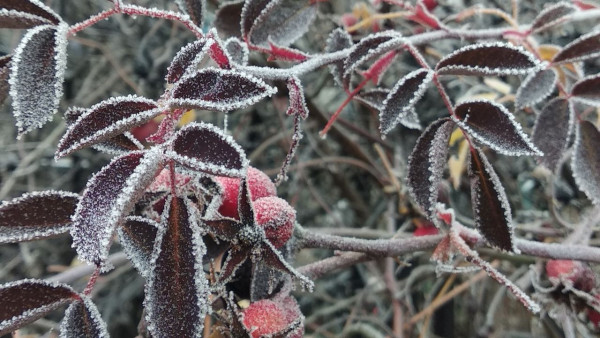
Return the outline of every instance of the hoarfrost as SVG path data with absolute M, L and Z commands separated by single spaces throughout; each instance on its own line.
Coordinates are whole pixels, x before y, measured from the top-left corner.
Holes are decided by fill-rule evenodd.
M 62 19 L 50 8 L 42 2 L 38 0 L 4 0 L 1 5 L 3 11 L 15 12 L 19 12 L 22 14 L 27 14 L 35 16 L 42 18 L 47 22 L 56 25 L 62 24 Z
M 49 24 L 53 24 L 50 21 L 37 15 L 32 14 L 15 10 L 10 10 L 3 7 L 0 11 L 0 28 L 5 28 L 20 29 L 29 28 L 40 25 Z
M 561 51 L 556 54 L 552 60 L 553 64 L 561 64 L 582 61 L 600 56 L 600 30 L 596 30 L 582 36 L 574 40 L 565 46 Z
M 224 42 L 224 47 L 230 57 L 232 62 L 238 65 L 245 65 L 248 63 L 249 55 L 249 51 L 247 45 L 236 37 L 231 37 Z
M 268 4 L 274 0 L 246 0 L 242 8 L 241 13 L 241 35 L 243 39 L 247 38 L 256 20 L 261 13 Z
M 177 5 L 184 14 L 188 15 L 194 24 L 200 28 L 202 28 L 205 16 L 205 12 L 206 6 L 205 0 L 176 0 Z
M 532 134 L 532 140 L 537 147 L 543 152 L 544 156 L 537 159 L 539 163 L 554 171 L 562 156 L 567 147 L 570 136 L 574 128 L 574 113 L 572 105 L 567 98 L 557 97 L 552 100 L 545 105 L 540 113 L 536 118 Z
M 175 83 L 188 72 L 191 70 L 195 70 L 199 63 L 206 54 L 210 44 L 203 38 L 199 39 L 186 45 L 176 54 L 168 68 L 166 79 L 167 83 Z
M 595 106 L 596 107 L 600 107 L 600 74 L 596 74 L 594 75 L 588 76 L 576 82 L 571 89 L 571 95 L 574 99 L 587 105 Z
M 547 7 L 539 13 L 537 17 L 534 20 L 531 26 L 531 31 L 535 33 L 545 30 L 562 22 L 565 21 L 567 15 L 577 11 L 577 7 L 570 3 L 565 1 L 562 1 Z
M 349 33 L 345 30 L 341 28 L 337 28 L 330 33 L 326 42 L 325 52 L 330 53 L 335 52 L 346 49 L 352 46 L 353 44 L 352 38 Z M 328 66 L 334 80 L 338 85 L 343 86 L 342 80 L 343 74 L 344 60 L 340 60 L 332 63 Z
M 12 55 L 7 55 L 0 57 L 0 105 L 2 105 L 8 94 L 9 90 L 9 82 L 8 84 L 10 69 L 9 65 L 12 59 Z
M 215 14 L 215 17 L 213 23 L 221 37 L 234 37 L 238 38 L 241 37 L 241 13 L 245 2 L 242 0 L 234 0 L 236 1 L 222 2 Z
M 117 229 L 119 238 L 125 252 L 133 265 L 144 278 L 147 278 L 151 270 L 151 261 L 154 244 L 157 234 L 157 230 L 161 225 L 147 218 L 136 216 L 129 216 L 123 224 Z
M 81 301 L 77 301 L 71 304 L 66 311 L 60 326 L 60 338 L 108 338 L 109 334 L 105 323 L 102 319 L 100 314 L 96 306 L 90 298 L 84 295 L 80 295 Z
M 518 109 L 525 107 L 532 106 L 540 102 L 550 95 L 554 89 L 558 77 L 556 73 L 553 69 L 545 69 L 531 74 L 522 82 L 516 94 L 515 105 Z
M 593 123 L 586 121 L 581 121 L 576 129 L 576 135 L 574 149 L 571 166 L 576 183 L 579 187 L 594 204 L 600 204 L 600 133 Z

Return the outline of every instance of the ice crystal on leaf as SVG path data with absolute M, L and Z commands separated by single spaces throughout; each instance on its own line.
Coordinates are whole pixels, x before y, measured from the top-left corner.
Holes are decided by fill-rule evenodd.
M 24 12 L 13 10 L 8 10 L 4 8 L 0 8 L 0 28 L 7 28 L 18 29 L 29 28 L 41 25 L 47 24 L 51 24 L 51 22 L 39 16 Z
M 576 183 L 579 187 L 594 204 L 600 204 L 600 133 L 593 123 L 586 121 L 581 121 L 576 128 L 576 133 L 574 149 L 571 166 Z
M 40 239 L 68 232 L 71 226 L 71 217 L 74 213 L 79 200 L 79 195 L 73 193 L 60 191 L 31 192 L 9 201 L 3 202 L 0 208 L 0 243 L 5 243 L 16 242 Z
M 155 222 L 149 219 L 137 216 L 129 216 L 126 220 L 118 229 L 119 240 L 126 254 L 134 266 L 142 276 L 146 278 L 151 270 L 151 265 L 150 263 L 159 225 Z
M 543 155 L 529 139 L 527 135 L 523 132 L 519 124 L 515 121 L 513 116 L 504 106 L 488 101 L 469 101 L 460 104 L 455 107 L 455 116 L 452 117 L 458 125 L 470 135 L 482 143 L 503 154 L 511 156 L 534 155 Z
M 493 168 L 483 153 L 478 148 L 472 148 L 468 167 L 469 176 L 471 183 L 471 199 L 475 223 L 477 227 L 489 244 L 500 249 L 505 251 L 518 253 L 514 243 L 514 227 L 512 223 L 511 209 L 504 189 L 498 177 Z
M 545 30 L 564 21 L 566 16 L 578 10 L 573 4 L 563 1 L 549 6 L 542 10 L 534 20 L 531 26 L 531 31 L 535 33 Z
M 435 208 L 438 195 L 438 184 L 440 183 L 447 158 L 448 146 L 448 140 L 451 132 L 455 125 L 449 118 L 442 118 L 430 124 L 420 136 L 408 160 L 407 185 L 410 192 L 417 203 L 431 219 L 435 219 Z
M 544 156 L 538 158 L 538 162 L 553 171 L 555 169 L 568 145 L 569 138 L 572 132 L 574 124 L 574 114 L 572 105 L 567 98 L 557 97 L 547 103 L 537 117 L 534 126 L 532 136 L 532 140 L 536 146 L 543 152 Z
M 536 104 L 540 102 L 550 95 L 554 89 L 558 77 L 556 73 L 553 69 L 545 69 L 531 74 L 522 82 L 516 94 L 515 105 L 518 108 L 528 107 Z
M 335 52 L 351 47 L 353 44 L 352 38 L 349 33 L 345 30 L 341 28 L 337 28 L 329 34 L 326 44 L 325 52 L 330 53 Z M 344 60 L 340 60 L 330 64 L 329 67 L 330 72 L 334 80 L 338 85 L 343 86 L 342 80 L 343 76 L 344 66 Z
M 0 306 L 0 335 L 4 335 L 38 319 L 44 316 L 49 312 L 63 305 L 75 300 L 78 296 L 72 288 L 63 284 L 47 282 L 42 280 L 26 279 L 1 285 L 0 286 L 0 298 L 2 306 Z
M 287 83 L 287 87 L 289 91 L 289 106 L 286 112 L 287 115 L 292 116 L 298 115 L 304 119 L 308 118 L 308 110 L 304 94 L 303 87 L 300 81 L 300 79 L 295 76 L 293 76 L 288 79 Z
M 130 96 L 111 98 L 99 103 L 92 107 L 80 116 L 67 130 L 65 134 L 58 144 L 55 158 L 58 159 L 86 146 L 108 140 L 134 127 L 144 123 L 161 113 L 161 110 L 153 100 L 130 95 Z
M 12 98 L 13 112 L 18 130 L 19 137 L 32 130 L 40 127 L 52 118 L 53 114 L 57 111 L 59 102 L 62 95 L 62 86 L 66 64 L 66 51 L 67 43 L 66 36 L 68 28 L 68 24 L 62 23 L 58 26 L 50 25 L 37 26 L 27 32 L 16 49 L 11 62 L 11 72 L 9 81 L 10 87 L 9 93 Z
M 574 63 L 572 62 L 582 61 L 600 56 L 600 30 L 597 30 L 582 36 L 566 45 L 564 48 L 555 55 L 552 61 L 555 64 Z
M 66 311 L 60 327 L 60 338 L 108 338 L 109 336 L 105 323 L 102 319 L 100 314 L 97 308 L 90 298 L 80 294 L 80 300 L 72 303 Z
M 180 80 L 186 73 L 194 70 L 203 57 L 207 52 L 207 48 L 210 43 L 206 41 L 207 40 L 203 38 L 190 43 L 185 46 L 176 54 L 168 68 L 166 77 L 167 83 L 173 84 Z
M 215 19 L 213 23 L 222 38 L 230 37 L 241 38 L 241 24 L 240 26 L 242 9 L 244 5 L 244 0 L 235 0 L 237 1 L 222 2 L 215 14 Z
M 205 0 L 175 0 L 178 6 L 182 12 L 188 15 L 194 24 L 200 28 L 202 28 L 205 15 L 206 4 Z
M 422 96 L 426 89 L 428 84 L 433 80 L 433 72 L 425 69 L 419 69 L 408 74 L 397 82 L 383 102 L 379 117 L 380 119 L 380 130 L 382 134 L 386 134 L 392 130 L 397 124 L 407 120 L 407 116 L 412 112 L 415 105 Z
M 98 265 L 102 265 L 108 254 L 111 238 L 116 227 L 122 223 L 135 202 L 155 176 L 161 162 L 160 150 L 152 150 L 145 152 L 135 152 L 116 158 L 99 172 L 92 177 L 88 183 L 73 218 L 73 226 L 71 232 L 73 239 L 73 245 L 82 260 Z
M 223 131 L 210 124 L 202 123 L 190 123 L 183 128 L 177 133 L 172 141 L 172 150 L 167 152 L 167 156 L 184 165 L 193 169 L 215 175 L 220 175 L 234 177 L 244 177 L 248 163 L 244 152 L 231 136 L 224 134 Z
M 224 42 L 224 47 L 230 57 L 232 62 L 239 65 L 247 65 L 249 56 L 249 51 L 247 45 L 237 38 L 231 37 Z
M 0 0 L 0 28 L 28 28 L 42 24 L 50 24 L 57 25 L 63 21 L 54 11 L 38 0 Z
M 2 104 L 8 95 L 9 89 L 9 84 L 8 82 L 10 70 L 10 63 L 12 59 L 12 55 L 7 55 L 0 57 L 0 105 Z
M 174 87 L 172 93 L 172 98 L 169 102 L 172 107 L 180 107 L 188 109 L 192 108 L 199 109 L 219 111 L 228 111 L 246 107 L 253 104 L 266 97 L 276 93 L 276 88 L 269 86 L 262 80 L 253 76 L 232 70 L 223 70 L 215 68 L 206 68 L 182 78 Z
M 571 89 L 571 95 L 574 99 L 583 103 L 591 106 L 600 107 L 600 74 L 596 74 L 594 75 L 588 76 L 576 82 Z
M 436 68 L 436 72 L 441 75 L 473 75 L 480 76 L 503 75 L 525 75 L 533 71 L 542 67 L 542 64 L 530 53 L 520 47 L 515 47 L 506 43 L 494 42 L 492 43 L 483 43 L 465 46 L 448 55 L 438 62 Z
M 272 0 L 246 0 L 243 5 L 241 12 L 241 19 L 240 23 L 241 29 L 241 35 L 242 39 L 247 40 L 254 23 L 263 10 Z

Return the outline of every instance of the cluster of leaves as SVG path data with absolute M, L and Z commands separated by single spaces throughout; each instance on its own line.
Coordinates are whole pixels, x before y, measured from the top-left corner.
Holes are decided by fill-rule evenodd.
M 392 30 L 369 34 L 357 40 L 340 27 L 330 33 L 324 54 L 310 55 L 289 46 L 307 31 L 316 16 L 318 1 L 276 0 L 245 0 L 224 4 L 216 14 L 215 29 L 202 33 L 205 3 L 197 0 L 178 0 L 179 13 L 137 7 L 114 0 L 112 9 L 72 27 L 39 0 L 0 0 L 1 28 L 28 28 L 14 54 L 0 58 L 0 99 L 9 94 L 20 137 L 50 120 L 58 108 L 66 64 L 68 37 L 103 18 L 119 13 L 160 17 L 183 22 L 198 38 L 178 51 L 167 71 L 165 92 L 158 100 L 133 95 L 110 98 L 88 108 L 72 107 L 63 115 L 69 127 L 56 148 L 56 160 L 89 146 L 116 157 L 90 179 L 82 195 L 60 191 L 30 193 L 0 206 L 0 243 L 35 240 L 70 231 L 79 258 L 98 267 L 95 276 L 111 268 L 106 260 L 115 235 L 146 282 L 144 306 L 149 333 L 157 337 L 201 336 L 206 315 L 212 314 L 224 325 L 215 327 L 234 336 L 300 336 L 303 317 L 289 293 L 293 279 L 310 289 L 313 283 L 287 263 L 284 248 L 293 228 L 294 210 L 284 201 L 274 198 L 274 188 L 263 196 L 255 193 L 248 160 L 240 145 L 222 129 L 206 123 L 190 123 L 179 129 L 177 124 L 187 110 L 195 109 L 228 112 L 248 107 L 276 93 L 275 81 L 285 81 L 289 94 L 288 115 L 294 118 L 294 138 L 278 179 L 283 180 L 302 136 L 300 122 L 309 116 L 300 75 L 327 64 L 335 81 L 349 95 L 321 133 L 325 135 L 347 103 L 354 99 L 378 112 L 381 136 L 391 133 L 398 125 L 420 129 L 419 114 L 414 108 L 429 86 L 434 84 L 449 113 L 426 126 L 408 161 L 407 182 L 410 193 L 427 218 L 447 234 L 433 257 L 445 264 L 450 251 L 457 251 L 494 276 L 491 266 L 470 252 L 464 241 L 457 237 L 456 225 L 438 205 L 439 186 L 447 163 L 450 134 L 459 129 L 471 153 L 467 165 L 475 227 L 493 248 L 517 253 L 510 206 L 503 185 L 486 155 L 484 147 L 507 156 L 536 156 L 549 170 L 558 170 L 569 152 L 576 182 L 594 203 L 600 203 L 600 132 L 580 106 L 600 107 L 600 75 L 586 75 L 579 63 L 600 56 L 599 32 L 591 32 L 558 49 L 547 61 L 526 41 L 530 37 L 550 29 L 581 9 L 565 1 L 546 7 L 526 29 L 503 32 L 507 36 L 519 36 L 515 42 L 480 42 L 464 46 L 445 56 L 430 67 L 410 38 Z M 60 330 L 65 337 L 107 337 L 106 328 L 89 296 L 96 280 L 93 276 L 85 291 L 79 293 L 66 285 L 28 279 L 0 286 L 0 298 L 8 304 L 0 312 L 0 334 L 10 332 L 65 304 L 70 304 Z M 534 107 L 558 90 L 559 95 L 549 100 L 538 115 L 530 138 L 505 106 L 489 100 L 470 100 L 452 105 L 441 79 L 458 76 L 524 76 L 516 96 L 516 108 Z M 403 51 L 412 55 L 421 67 L 398 79 L 390 89 L 381 85 L 381 80 Z M 429 11 L 436 6 L 419 1 L 415 6 L 402 4 L 411 13 L 409 19 L 437 31 L 449 30 Z M 296 63 L 293 71 L 248 65 L 249 50 L 264 53 L 271 59 Z M 278 313 L 278 307 L 293 307 L 277 324 L 258 328 L 251 311 Z M 162 119 L 156 132 L 143 140 L 136 139 L 130 131 L 158 117 Z M 509 287 L 534 313 L 538 308 L 527 297 Z M 243 312 L 237 298 L 249 297 L 253 304 Z M 233 213 L 223 211 L 224 203 L 234 204 Z M 232 36 L 223 42 L 218 33 Z M 237 180 L 233 192 L 229 180 Z M 506 278 L 495 277 L 508 286 Z

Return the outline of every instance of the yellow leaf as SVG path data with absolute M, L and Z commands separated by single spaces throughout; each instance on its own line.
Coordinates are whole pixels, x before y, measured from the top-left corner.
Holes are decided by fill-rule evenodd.
M 504 82 L 497 78 L 484 78 L 484 83 L 489 87 L 505 95 L 506 95 L 510 94 L 512 89 L 510 85 L 505 82 Z
M 180 119 L 178 123 L 178 126 L 181 127 L 187 124 L 196 120 L 196 115 L 195 110 L 192 109 L 185 112 Z
M 456 142 L 461 140 L 465 137 L 464 136 L 461 130 L 461 129 L 457 128 L 458 129 L 454 130 L 450 137 L 449 142 L 449 146 L 453 146 Z
M 458 156 L 453 155 L 449 158 L 448 163 L 450 178 L 454 189 L 458 189 L 460 182 L 460 180 L 466 168 L 465 163 L 467 158 L 468 150 L 468 142 L 463 139 L 460 143 L 459 147 Z

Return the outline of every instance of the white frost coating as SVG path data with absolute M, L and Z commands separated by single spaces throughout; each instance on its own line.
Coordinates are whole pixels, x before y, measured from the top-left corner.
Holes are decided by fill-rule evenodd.
M 29 2 L 44 10 L 46 12 L 55 18 L 56 18 L 56 20 L 60 22 L 59 25 L 64 23 L 61 17 L 56 14 L 53 10 L 40 1 L 38 0 L 26 0 Z
M 573 12 L 578 10 L 578 8 L 569 2 L 562 1 L 545 8 L 538 14 L 534 21 L 531 25 L 531 29 L 536 33 L 546 29 L 559 23 L 564 21 L 565 17 Z M 562 7 L 565 12 L 562 12 L 566 15 L 552 18 L 552 12 L 557 10 Z M 550 15 L 550 17 L 546 18 L 544 17 Z M 543 19 L 550 19 L 549 21 Z
M 427 210 L 433 219 L 436 211 L 439 187 L 439 183 L 442 179 L 443 169 L 447 160 L 448 144 L 447 144 L 450 132 L 454 127 L 450 121 L 448 121 L 438 128 L 430 145 L 428 155 L 429 161 L 432 165 L 430 166 L 431 174 L 428 178 L 430 184 L 429 187 L 429 202 L 430 208 Z
M 599 172 L 600 168 L 594 166 L 598 162 L 600 155 L 597 154 L 600 150 L 596 147 L 593 151 L 596 151 L 596 156 L 594 156 L 586 151 L 586 145 L 582 145 L 582 123 L 587 123 L 590 127 L 595 129 L 594 135 L 588 135 L 589 138 L 596 138 L 594 141 L 585 143 L 592 143 L 591 147 L 595 144 L 600 144 L 600 134 L 594 125 L 590 122 L 585 121 L 576 125 L 576 134 L 573 154 L 571 160 L 571 166 L 574 178 L 577 185 L 595 205 L 600 205 L 600 186 L 598 183 L 600 176 Z M 587 161 L 584 158 L 588 156 L 592 158 Z
M 1 17 L 12 18 L 19 18 L 27 20 L 34 22 L 40 22 L 40 24 L 50 25 L 54 25 L 51 21 L 47 19 L 34 14 L 19 11 L 15 10 L 8 10 L 4 8 L 3 8 L 1 9 L 0 10 L 0 19 Z
M 291 76 L 288 82 L 287 87 L 290 93 L 290 101 L 288 109 L 285 114 L 292 116 L 298 114 L 304 119 L 308 118 L 309 111 L 306 103 L 304 91 L 300 79 L 296 76 Z
M 582 36 L 574 40 L 565 46 L 564 46 L 562 50 L 555 55 L 552 61 L 554 65 L 577 62 L 600 56 L 600 48 L 593 49 L 591 53 L 580 53 L 579 56 L 570 57 L 559 61 L 555 61 L 560 57 L 567 52 L 570 52 L 569 49 L 589 39 L 592 40 L 597 39 L 600 34 L 600 30 L 596 30 Z M 592 46 L 596 44 L 596 42 L 592 42 Z
M 219 136 L 221 140 L 233 148 L 240 154 L 242 169 L 238 170 L 200 161 L 195 158 L 179 154 L 172 150 L 167 151 L 165 155 L 181 163 L 194 169 L 220 175 L 242 178 L 246 176 L 246 172 L 249 162 L 244 151 L 238 143 L 234 140 L 232 136 L 226 134 L 220 129 L 214 125 L 202 122 L 201 123 L 193 122 L 184 126 L 173 138 L 169 143 L 171 144 L 182 134 L 189 129 L 206 129 Z
M 93 332 L 99 334 L 98 338 L 108 338 L 109 336 L 106 324 L 102 319 L 97 307 L 89 297 L 81 294 L 80 296 L 82 300 L 72 303 L 67 309 L 60 326 L 60 338 L 67 338 L 80 337 L 81 331 L 88 332 L 89 328 L 80 326 L 84 323 L 91 324 Z M 87 310 L 88 315 L 91 315 L 91 318 L 82 312 Z M 91 323 L 87 320 L 91 319 Z
M 262 242 L 264 246 L 265 245 L 269 247 L 272 252 L 278 259 L 283 266 L 289 271 L 286 272 L 291 272 L 292 276 L 300 281 L 303 289 L 305 289 L 309 292 L 314 292 L 314 283 L 307 277 L 298 272 L 293 266 L 289 264 L 269 240 L 265 237 Z M 253 261 L 260 257 L 255 257 L 253 251 Z
M 169 68 L 166 75 L 167 79 L 171 70 L 171 66 L 176 64 L 180 66 L 183 64 L 179 62 L 181 59 L 187 56 L 189 49 L 193 49 L 196 44 L 203 43 L 203 46 L 198 54 L 193 58 L 188 66 L 184 71 L 180 79 L 186 74 L 188 74 L 196 70 L 198 65 L 205 55 L 210 47 L 214 42 L 212 40 L 208 40 L 201 38 L 188 44 L 179 50 L 173 59 Z
M 556 73 L 553 69 L 549 68 L 550 69 L 542 70 L 530 74 L 521 84 L 516 93 L 515 105 L 518 110 L 524 107 L 532 106 L 542 101 L 552 93 L 558 77 Z
M 84 147 L 111 137 L 124 130 L 131 128 L 152 118 L 161 113 L 162 111 L 153 100 L 133 95 L 119 97 L 112 97 L 93 106 L 78 117 L 76 121 L 70 125 L 58 144 L 56 149 L 62 149 L 61 151 L 57 151 L 55 155 L 56 160 Z M 86 123 L 90 119 L 98 118 L 94 116 L 99 109 L 103 109 L 109 106 L 114 106 L 115 111 L 121 109 L 117 106 L 123 103 L 143 103 L 155 106 L 156 108 L 146 110 L 133 114 L 115 122 L 104 128 L 92 132 L 85 125 L 81 127 L 81 123 Z M 78 137 L 74 134 L 79 133 L 86 136 L 75 142 L 72 141 L 73 137 Z M 136 145 L 141 145 L 138 141 Z
M 117 232 L 124 251 L 131 262 L 143 278 L 147 279 L 151 270 L 151 257 L 147 256 L 146 253 L 138 249 L 135 242 L 130 239 L 126 232 L 123 231 L 123 227 L 118 227 Z M 128 216 L 125 221 L 135 221 L 148 224 L 148 225 L 157 229 L 161 226 L 156 222 L 148 218 L 137 216 Z
M 266 46 L 265 43 L 270 39 L 278 45 L 284 47 L 288 46 L 307 32 L 311 23 L 316 16 L 317 10 L 314 4 L 307 5 L 300 3 L 299 7 L 296 0 L 271 0 L 264 8 L 254 21 L 248 33 L 248 38 L 253 44 Z M 289 8 L 290 3 L 298 7 L 293 6 Z M 244 14 L 244 7 L 241 12 Z
M 525 75 L 535 70 L 545 69 L 546 63 L 540 61 L 532 54 L 519 46 L 516 47 L 506 43 L 498 42 L 489 42 L 469 45 L 461 48 L 448 55 L 438 62 L 438 65 L 462 53 L 478 49 L 497 47 L 505 48 L 519 53 L 526 56 L 529 62 L 533 64 L 533 67 L 523 68 L 512 68 L 509 66 L 500 68 L 478 67 L 463 65 L 450 65 L 439 68 L 436 67 L 436 71 L 441 75 L 445 72 L 460 71 L 469 71 L 478 74 L 482 74 L 486 76 L 497 75 Z
M 165 102 L 171 107 L 196 107 L 200 109 L 208 110 L 221 111 L 225 112 L 245 107 L 256 103 L 266 97 L 270 97 L 277 92 L 277 88 L 266 84 L 263 80 L 252 75 L 240 72 L 232 69 L 228 70 L 210 67 L 212 68 L 206 68 L 190 74 L 187 74 L 179 80 L 173 89 L 173 93 L 181 86 L 189 86 L 194 84 L 184 83 L 188 80 L 193 81 L 193 77 L 206 73 L 216 73 L 221 76 L 238 76 L 249 81 L 257 87 L 264 91 L 256 95 L 250 96 L 243 95 L 243 92 L 238 92 L 239 97 L 230 99 L 231 102 L 218 102 L 199 99 L 170 99 Z M 239 88 L 240 91 L 245 88 Z
M 578 96 L 576 92 L 579 86 L 587 87 L 591 87 L 595 81 L 596 81 L 600 78 L 600 74 L 595 74 L 586 77 L 576 82 L 571 89 L 572 95 L 571 97 L 575 100 L 584 104 L 596 107 L 600 107 L 600 92 L 596 87 L 592 87 L 595 91 L 594 96 L 596 97 Z M 586 82 L 592 82 L 589 84 Z
M 415 128 L 414 123 L 410 123 L 410 120 L 407 119 L 407 115 L 412 111 L 415 105 L 422 97 L 428 85 L 433 79 L 434 72 L 426 69 L 418 69 L 408 74 L 396 83 L 384 101 L 383 101 L 379 116 L 380 120 L 380 130 L 382 134 L 386 134 L 399 123 L 401 123 L 410 128 Z M 401 102 L 402 106 L 398 107 L 394 106 L 394 101 L 398 95 L 404 96 L 406 88 L 404 86 L 407 81 L 416 77 L 425 71 L 427 73 L 423 80 L 419 85 L 417 90 L 412 92 L 412 96 L 407 103 Z M 390 115 L 396 115 L 393 121 L 383 121 L 389 118 Z M 400 101 L 405 101 L 402 97 Z M 420 128 L 418 124 L 418 117 L 417 120 L 417 124 Z
M 504 130 L 502 133 L 510 132 L 516 135 L 526 144 L 530 151 L 517 148 L 513 145 L 507 144 L 507 142 L 500 141 L 496 143 L 489 139 L 489 136 L 476 132 L 468 123 L 469 114 L 467 114 L 463 121 L 459 120 L 454 116 L 452 116 L 453 121 L 469 134 L 483 144 L 488 146 L 498 152 L 510 156 L 534 155 L 539 156 L 543 156 L 543 154 L 533 143 L 523 131 L 519 123 L 516 122 L 513 115 L 503 106 L 494 102 L 486 100 L 470 100 L 460 104 L 459 106 L 474 103 L 484 103 L 492 105 L 502 113 L 502 115 L 506 117 L 514 129 L 512 130 Z M 494 125 L 485 125 L 491 129 L 489 130 L 493 130 L 497 127 Z M 493 131 L 492 134 L 494 133 L 498 134 L 498 131 Z
M 231 61 L 235 64 L 245 66 L 243 65 L 247 65 L 249 58 L 249 50 L 246 43 L 243 42 L 239 39 L 235 37 L 229 37 L 224 43 L 224 49 L 229 55 Z M 232 47 L 235 45 L 238 47 Z M 234 51 L 233 48 L 237 48 Z M 239 54 L 233 54 L 236 53 L 241 53 Z

